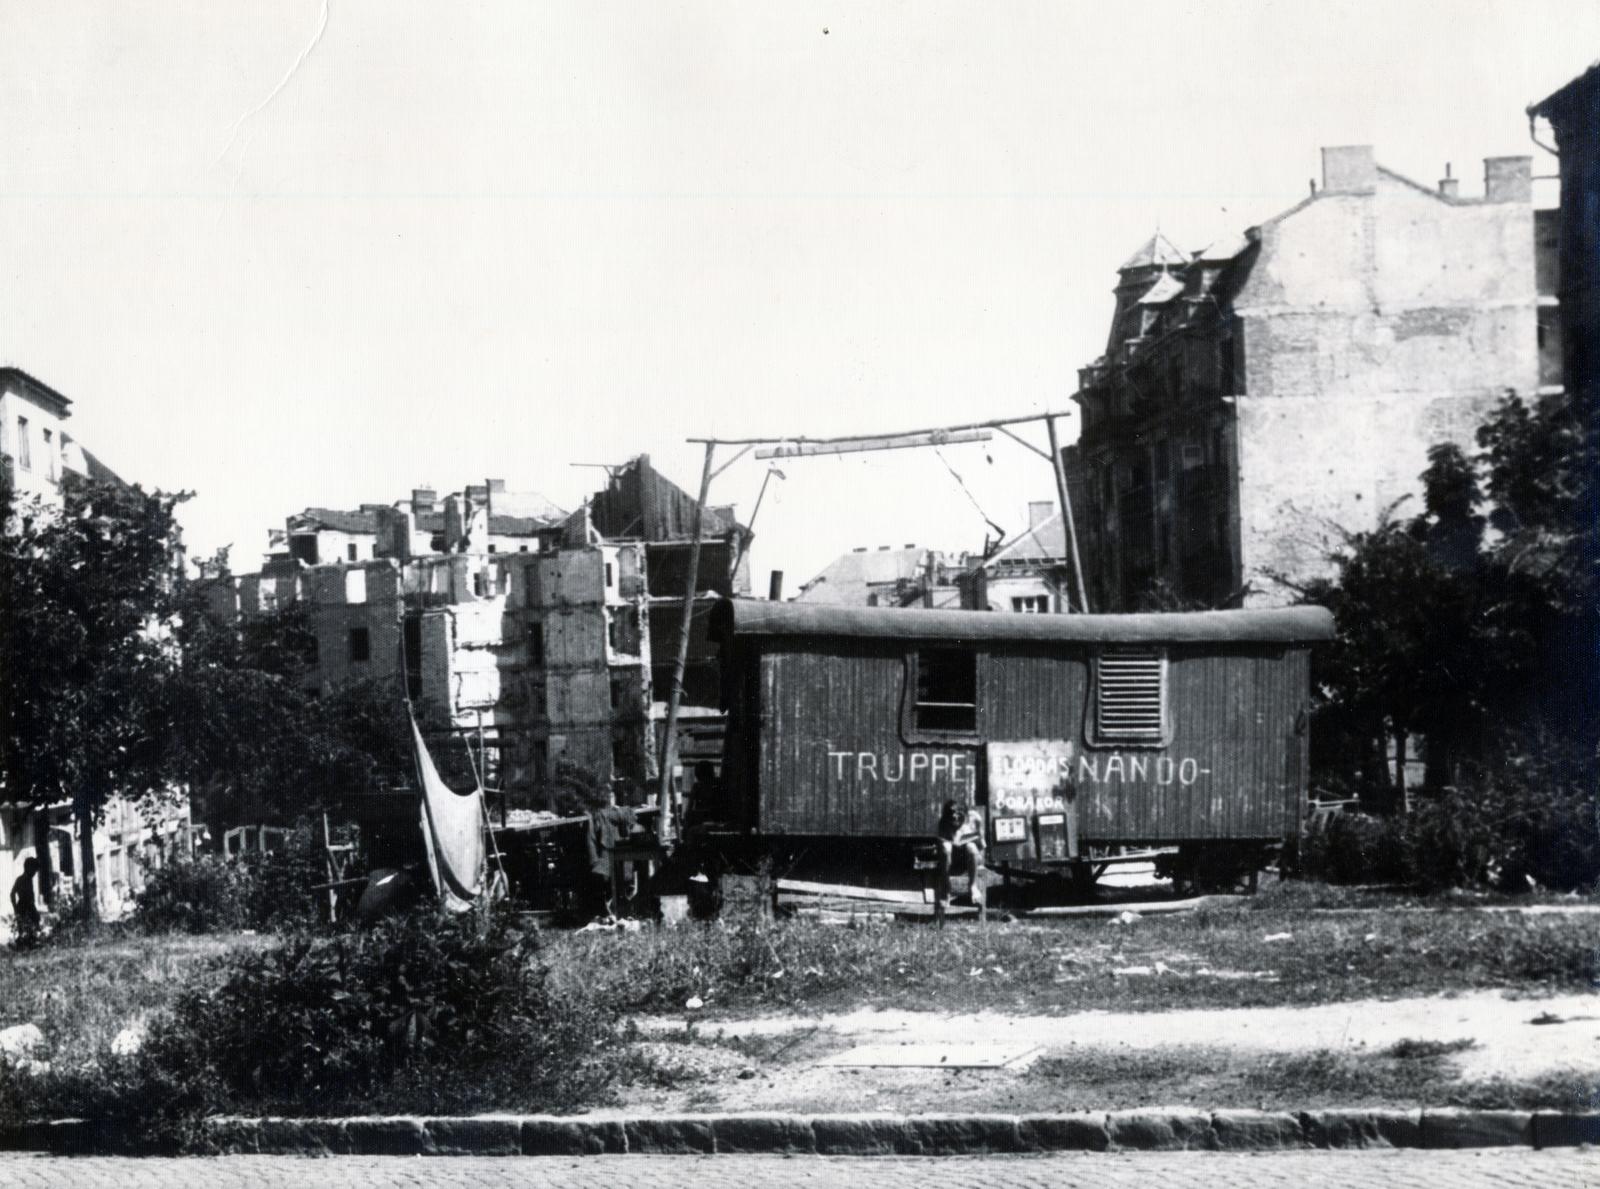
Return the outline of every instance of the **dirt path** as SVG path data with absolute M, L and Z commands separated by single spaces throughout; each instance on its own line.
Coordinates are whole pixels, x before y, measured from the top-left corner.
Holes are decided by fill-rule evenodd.
M 836 1015 L 764 1017 L 726 1021 L 704 1020 L 696 1026 L 702 1036 L 765 1037 L 799 1034 L 831 1039 L 836 1045 L 998 1042 L 1029 1043 L 1057 1053 L 1078 1047 L 1131 1053 L 1193 1046 L 1261 1054 L 1322 1050 L 1378 1052 L 1402 1040 L 1450 1042 L 1469 1039 L 1477 1044 L 1455 1057 L 1462 1077 L 1528 1078 L 1555 1072 L 1600 1073 L 1600 994 L 1512 999 L 1492 990 L 1441 997 L 1359 1001 L 1317 1006 L 1123 1013 L 1094 1011 L 1055 1016 L 860 1010 Z M 640 1021 L 649 1032 L 682 1031 L 681 1021 Z

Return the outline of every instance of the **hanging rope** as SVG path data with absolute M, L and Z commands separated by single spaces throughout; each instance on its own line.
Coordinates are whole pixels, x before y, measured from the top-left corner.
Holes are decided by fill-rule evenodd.
M 938 447 L 934 447 L 934 452 L 949 471 L 962 491 L 985 522 L 988 527 L 994 530 L 1000 540 L 1004 539 L 1006 531 L 990 517 L 967 486 L 962 477 L 944 455 Z

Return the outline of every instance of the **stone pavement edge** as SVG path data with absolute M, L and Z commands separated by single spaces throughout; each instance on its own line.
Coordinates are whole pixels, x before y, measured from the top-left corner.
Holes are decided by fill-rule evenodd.
M 811 1154 L 835 1156 L 916 1156 L 1093 1151 L 1220 1151 L 1253 1152 L 1325 1149 L 1455 1149 L 1509 1147 L 1550 1148 L 1600 1144 L 1600 1112 L 1354 1108 L 1291 1112 L 1149 1108 L 1064 1114 L 682 1114 L 609 1118 L 561 1116 L 282 1118 L 212 1117 L 203 1123 L 199 1148 L 203 1154 L 496 1156 L 525 1155 Z M 127 1134 L 83 1120 L 59 1120 L 0 1130 L 0 1150 L 75 1154 L 128 1151 Z

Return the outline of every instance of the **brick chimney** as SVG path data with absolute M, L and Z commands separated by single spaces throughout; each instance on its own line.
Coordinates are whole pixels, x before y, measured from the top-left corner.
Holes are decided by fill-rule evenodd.
M 1372 193 L 1376 186 L 1376 165 L 1372 145 L 1349 145 L 1322 148 L 1323 180 L 1322 190 L 1326 193 Z
M 1028 505 L 1028 520 L 1030 529 L 1036 529 L 1054 516 L 1055 512 L 1055 505 L 1053 501 L 1030 501 Z
M 478 511 L 482 506 L 481 499 L 474 499 L 471 494 L 472 489 L 468 488 L 467 494 L 451 494 L 444 499 L 445 553 L 480 553 L 486 551 L 487 541 L 482 538 L 487 526 Z
M 1438 191 L 1441 196 L 1447 198 L 1457 198 L 1459 194 L 1459 179 L 1453 178 L 1451 165 L 1447 162 L 1445 168 L 1445 176 L 1438 181 Z
M 404 505 L 397 507 L 385 507 L 377 512 L 377 538 L 374 548 L 375 556 L 395 558 L 403 563 L 411 558 L 411 536 L 414 526 L 412 510 Z
M 1531 156 L 1509 156 L 1484 158 L 1485 182 L 1485 201 L 1491 203 L 1518 202 L 1531 203 L 1532 197 Z

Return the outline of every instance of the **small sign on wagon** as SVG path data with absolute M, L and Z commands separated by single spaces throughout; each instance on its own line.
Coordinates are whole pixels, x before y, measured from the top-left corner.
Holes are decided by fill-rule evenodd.
M 1071 739 L 989 742 L 986 749 L 987 789 L 993 853 L 1000 858 L 1054 860 L 1077 857 L 1078 847 L 1075 793 L 1076 750 Z

